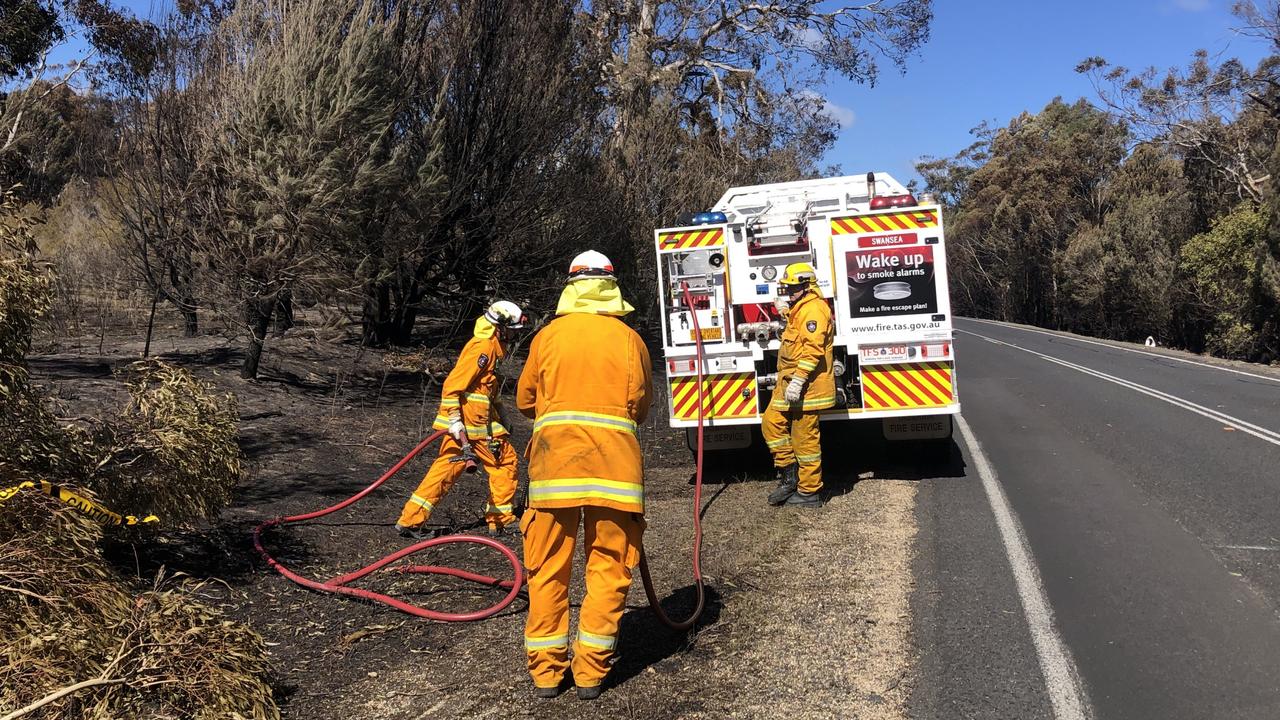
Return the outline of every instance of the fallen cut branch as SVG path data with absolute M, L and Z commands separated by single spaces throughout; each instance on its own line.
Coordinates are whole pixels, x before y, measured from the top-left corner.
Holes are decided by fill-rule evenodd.
M 1 720 L 15 720 L 59 699 L 84 689 L 97 686 L 122 684 L 126 680 L 119 678 L 94 678 L 61 689 L 20 709 L 6 715 Z

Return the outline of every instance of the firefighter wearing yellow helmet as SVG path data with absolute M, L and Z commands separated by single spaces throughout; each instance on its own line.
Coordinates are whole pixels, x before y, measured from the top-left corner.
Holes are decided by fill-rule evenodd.
M 819 411 L 835 406 L 835 385 L 833 367 L 834 322 L 831 309 L 818 291 L 816 273 L 810 263 L 795 263 L 786 267 L 779 281 L 779 307 L 786 312 L 786 326 L 782 337 L 778 360 L 777 384 L 763 419 L 763 435 L 773 458 L 779 486 L 767 497 L 771 505 L 819 506 L 822 478 L 819 423 Z

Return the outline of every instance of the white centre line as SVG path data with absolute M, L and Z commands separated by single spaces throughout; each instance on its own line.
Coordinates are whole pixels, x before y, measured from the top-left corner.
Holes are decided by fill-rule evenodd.
M 1055 720 L 1085 720 L 1092 717 L 1087 695 L 1074 661 L 1054 624 L 1053 613 L 1023 530 L 1007 499 L 988 458 L 962 415 L 956 415 L 955 419 L 975 465 L 994 515 L 1004 548 L 1013 573 L 1018 593 L 1045 681 Z
M 1257 374 L 1236 369 L 1162 353 L 1151 352 L 1116 344 L 1081 337 L 1065 333 L 1027 327 L 998 321 L 975 318 L 963 318 L 970 321 L 998 326 L 1010 329 L 1039 334 L 1066 340 L 1095 345 L 1137 354 L 1184 363 L 1272 382 L 1280 383 L 1280 377 Z
M 1171 394 L 1131 381 L 1104 373 L 1085 366 L 1070 362 L 1011 343 L 970 331 L 957 329 L 957 331 L 983 339 L 989 342 L 1019 350 L 1074 370 L 1127 388 L 1160 400 L 1210 419 L 1218 423 L 1229 426 L 1280 447 L 1280 433 L 1251 423 Z

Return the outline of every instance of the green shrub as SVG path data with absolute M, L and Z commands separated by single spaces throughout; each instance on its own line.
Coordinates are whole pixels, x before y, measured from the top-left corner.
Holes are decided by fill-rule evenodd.
M 1212 354 L 1241 359 L 1253 359 L 1260 349 L 1263 338 L 1262 329 L 1254 326 L 1253 317 L 1263 266 L 1258 260 L 1260 248 L 1265 247 L 1269 217 L 1265 209 L 1246 202 L 1214 221 L 1209 231 L 1192 237 L 1181 249 L 1179 260 L 1180 268 L 1191 284 L 1190 293 L 1199 305 L 1198 310 L 1212 324 L 1207 339 L 1207 348 Z

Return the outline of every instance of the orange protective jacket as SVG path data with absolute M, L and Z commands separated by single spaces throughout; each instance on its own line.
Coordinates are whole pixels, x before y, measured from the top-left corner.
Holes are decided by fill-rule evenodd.
M 645 420 L 652 400 L 650 356 L 638 334 L 614 316 L 574 311 L 557 318 L 535 336 L 517 388 L 517 408 L 536 423 L 527 453 L 529 478 L 528 507 L 542 509 L 597 506 L 638 513 L 644 512 L 642 457 L 637 435 L 638 424 Z
M 781 342 L 778 361 L 778 386 L 785 386 L 793 376 L 803 378 L 806 382 L 801 401 L 794 406 L 786 402 L 781 393 L 775 393 L 771 405 L 779 409 L 819 410 L 834 407 L 836 398 L 833 359 L 833 343 L 835 330 L 832 312 L 827 303 L 815 289 L 810 289 L 790 308 Z
M 482 317 L 477 320 L 473 337 L 464 347 L 455 365 L 443 383 L 441 405 L 432 428 L 447 429 L 451 423 L 450 414 L 460 413 L 468 438 L 472 440 L 508 435 L 508 430 L 501 425 L 492 410 L 498 388 L 495 365 L 505 354 L 492 324 Z

